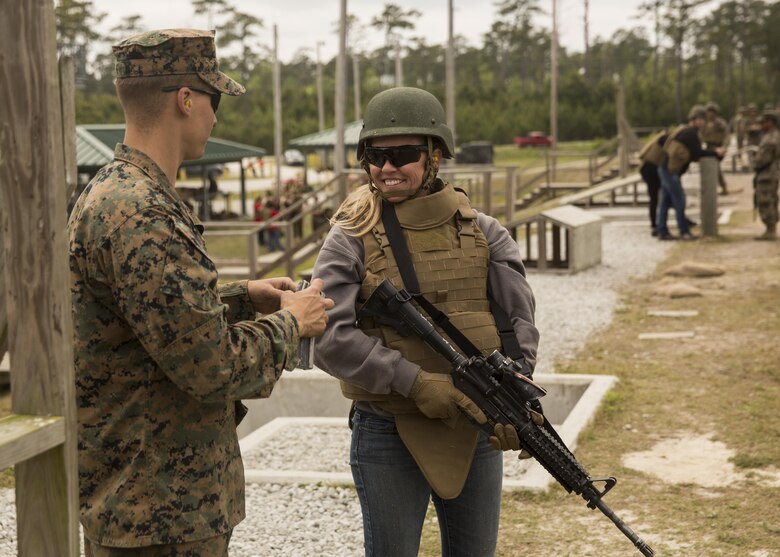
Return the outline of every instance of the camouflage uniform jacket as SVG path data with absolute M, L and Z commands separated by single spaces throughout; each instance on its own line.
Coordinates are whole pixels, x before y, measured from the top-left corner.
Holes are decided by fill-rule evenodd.
M 755 156 L 752 162 L 754 171 L 756 172 L 756 181 L 760 181 L 777 182 L 780 177 L 780 131 L 774 129 L 763 135 Z
M 709 147 L 718 147 L 729 144 L 729 127 L 727 122 L 722 118 L 718 116 L 713 120 L 708 119 L 701 131 L 701 140 Z
M 115 160 L 100 170 L 76 203 L 69 222 L 69 239 L 78 417 L 79 478 L 81 518 L 86 537 L 100 545 L 128 547 L 187 542 L 226 533 L 244 518 L 244 474 L 235 427 L 235 400 L 268 396 L 283 369 L 295 367 L 299 328 L 291 312 L 283 310 L 257 319 L 247 293 L 246 281 L 217 287 L 217 270 L 207 254 L 201 235 L 203 227 L 181 200 L 160 168 L 147 155 L 121 144 L 116 147 Z

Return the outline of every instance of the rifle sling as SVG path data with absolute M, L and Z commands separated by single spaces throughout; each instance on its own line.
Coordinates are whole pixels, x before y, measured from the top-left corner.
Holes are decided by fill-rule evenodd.
M 411 256 L 393 205 L 386 201 L 382 201 L 382 219 L 390 246 L 394 256 L 405 288 L 433 320 L 435 324 L 442 328 L 461 350 L 469 357 L 481 355 L 479 350 L 462 332 L 452 325 L 447 315 L 436 307 L 423 296 L 414 268 Z M 506 355 L 513 359 L 518 360 L 523 358 L 510 318 L 491 295 L 488 283 L 488 295 L 491 311 L 494 317 L 501 342 Z

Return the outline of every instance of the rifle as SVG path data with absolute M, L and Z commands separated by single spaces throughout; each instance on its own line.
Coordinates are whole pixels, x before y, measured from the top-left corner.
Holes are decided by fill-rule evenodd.
M 530 369 L 525 361 L 512 360 L 495 351 L 487 357 L 480 355 L 467 358 L 455 349 L 416 308 L 411 302 L 412 296 L 404 289 L 399 290 L 386 278 L 373 292 L 358 313 L 358 318 L 369 316 L 386 325 L 394 326 L 404 337 L 412 333 L 421 338 L 452 365 L 452 377 L 454 385 L 470 398 L 487 416 L 487 424 L 474 424 L 489 436 L 494 435 L 494 426 L 498 423 L 512 426 L 516 429 L 522 448 L 532 455 L 568 492 L 581 495 L 591 510 L 597 508 L 612 521 L 645 557 L 652 557 L 656 553 L 640 538 L 603 502 L 602 498 L 617 482 L 616 477 L 591 478 L 546 419 L 539 420 L 542 410 L 539 399 L 546 394 L 545 390 L 530 379 Z M 600 491 L 596 483 L 604 485 Z

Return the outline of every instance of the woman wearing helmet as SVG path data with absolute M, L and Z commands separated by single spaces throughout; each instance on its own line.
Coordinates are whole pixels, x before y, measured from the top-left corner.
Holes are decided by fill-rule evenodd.
M 453 139 L 440 102 L 425 90 L 401 87 L 380 92 L 368 103 L 356 153 L 369 181 L 347 197 L 332 220 L 333 226 L 318 256 L 313 275 L 324 280 L 335 306 L 329 313 L 329 324 L 315 351 L 316 364 L 341 380 L 342 393 L 353 401 L 351 467 L 362 510 L 366 556 L 416 557 L 429 500 L 433 499 L 440 525 L 443 556 L 493 556 L 497 542 L 503 462 L 502 453 L 494 448 L 516 448 L 516 444 L 483 435 L 468 420 L 484 423 L 485 418 L 476 405 L 452 385 L 449 363 L 413 335 L 403 336 L 392 327 L 373 319 L 357 318 L 357 310 L 385 277 L 398 288 L 413 289 L 406 283 L 411 271 L 424 297 L 444 313 L 485 355 L 501 347 L 487 292 L 508 315 L 523 356 L 533 370 L 538 337 L 534 322 L 534 300 L 515 241 L 495 219 L 471 209 L 466 195 L 436 176 L 441 158 L 453 158 Z M 403 248 L 410 258 L 393 256 Z

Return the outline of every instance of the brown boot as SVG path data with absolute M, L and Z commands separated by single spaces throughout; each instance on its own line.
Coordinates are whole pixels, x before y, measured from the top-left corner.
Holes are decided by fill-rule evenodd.
M 776 240 L 776 225 L 767 225 L 766 231 L 761 235 L 754 238 L 755 240 L 766 241 L 772 241 Z

